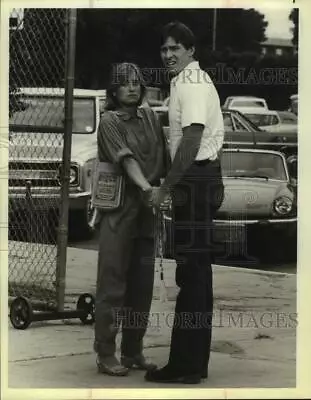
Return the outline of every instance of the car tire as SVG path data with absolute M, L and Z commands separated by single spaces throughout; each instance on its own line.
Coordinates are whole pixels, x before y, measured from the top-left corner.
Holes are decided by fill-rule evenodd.
M 297 233 L 290 232 L 288 235 L 285 235 L 284 240 L 279 242 L 278 244 L 283 250 L 283 255 L 284 259 L 288 262 L 297 262 Z

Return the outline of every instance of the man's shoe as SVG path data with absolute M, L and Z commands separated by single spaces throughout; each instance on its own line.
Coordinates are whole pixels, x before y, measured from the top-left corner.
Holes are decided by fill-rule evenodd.
M 124 367 L 129 368 L 134 368 L 136 369 L 149 371 L 154 370 L 157 368 L 156 364 L 155 364 L 148 362 L 142 354 L 133 357 L 121 356 L 121 363 Z
M 203 379 L 207 379 L 208 378 L 208 374 L 207 371 L 203 371 L 205 372 L 202 372 L 201 377 Z
M 98 370 L 99 373 L 106 374 L 112 376 L 125 376 L 129 373 L 129 369 L 120 364 L 118 360 L 114 356 L 110 356 L 108 357 L 98 357 L 96 361 Z
M 152 382 L 165 383 L 174 383 L 193 384 L 197 384 L 201 382 L 201 374 L 182 374 L 173 370 L 168 365 L 160 369 L 149 371 L 145 374 L 145 380 Z

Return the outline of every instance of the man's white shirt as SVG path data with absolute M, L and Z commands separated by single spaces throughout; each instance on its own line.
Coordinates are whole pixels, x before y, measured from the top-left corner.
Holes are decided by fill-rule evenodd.
M 182 129 L 195 123 L 204 125 L 204 128 L 200 145 L 196 160 L 203 160 L 208 159 L 213 160 L 217 158 L 217 154 L 222 147 L 224 136 L 224 126 L 219 97 L 215 87 L 208 74 L 201 69 L 197 61 L 193 61 L 183 70 L 171 80 L 169 111 L 169 121 L 170 127 L 169 134 L 170 154 L 173 161 L 183 134 Z

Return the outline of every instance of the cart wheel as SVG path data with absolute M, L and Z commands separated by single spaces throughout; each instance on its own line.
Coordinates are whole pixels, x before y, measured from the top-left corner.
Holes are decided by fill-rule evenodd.
M 32 321 L 33 313 L 32 307 L 29 301 L 24 297 L 18 297 L 12 301 L 10 308 L 10 319 L 12 324 L 15 329 L 25 330 L 29 326 Z
M 85 293 L 80 296 L 77 303 L 77 310 L 82 310 L 86 313 L 84 315 L 80 317 L 81 322 L 86 325 L 90 325 L 94 323 L 95 319 L 95 302 L 94 298 L 91 294 L 87 293 Z

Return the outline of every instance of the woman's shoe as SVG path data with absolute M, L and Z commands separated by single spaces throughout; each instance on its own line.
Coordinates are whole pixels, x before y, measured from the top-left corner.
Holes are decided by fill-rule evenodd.
M 147 371 L 154 370 L 157 368 L 156 364 L 155 364 L 148 362 L 142 354 L 133 357 L 121 356 L 121 364 L 127 368 L 133 368 L 141 370 L 145 370 Z
M 100 373 L 105 374 L 113 376 L 125 376 L 129 373 L 129 369 L 119 363 L 119 361 L 114 356 L 110 356 L 108 357 L 98 357 L 96 361 L 99 374 Z

